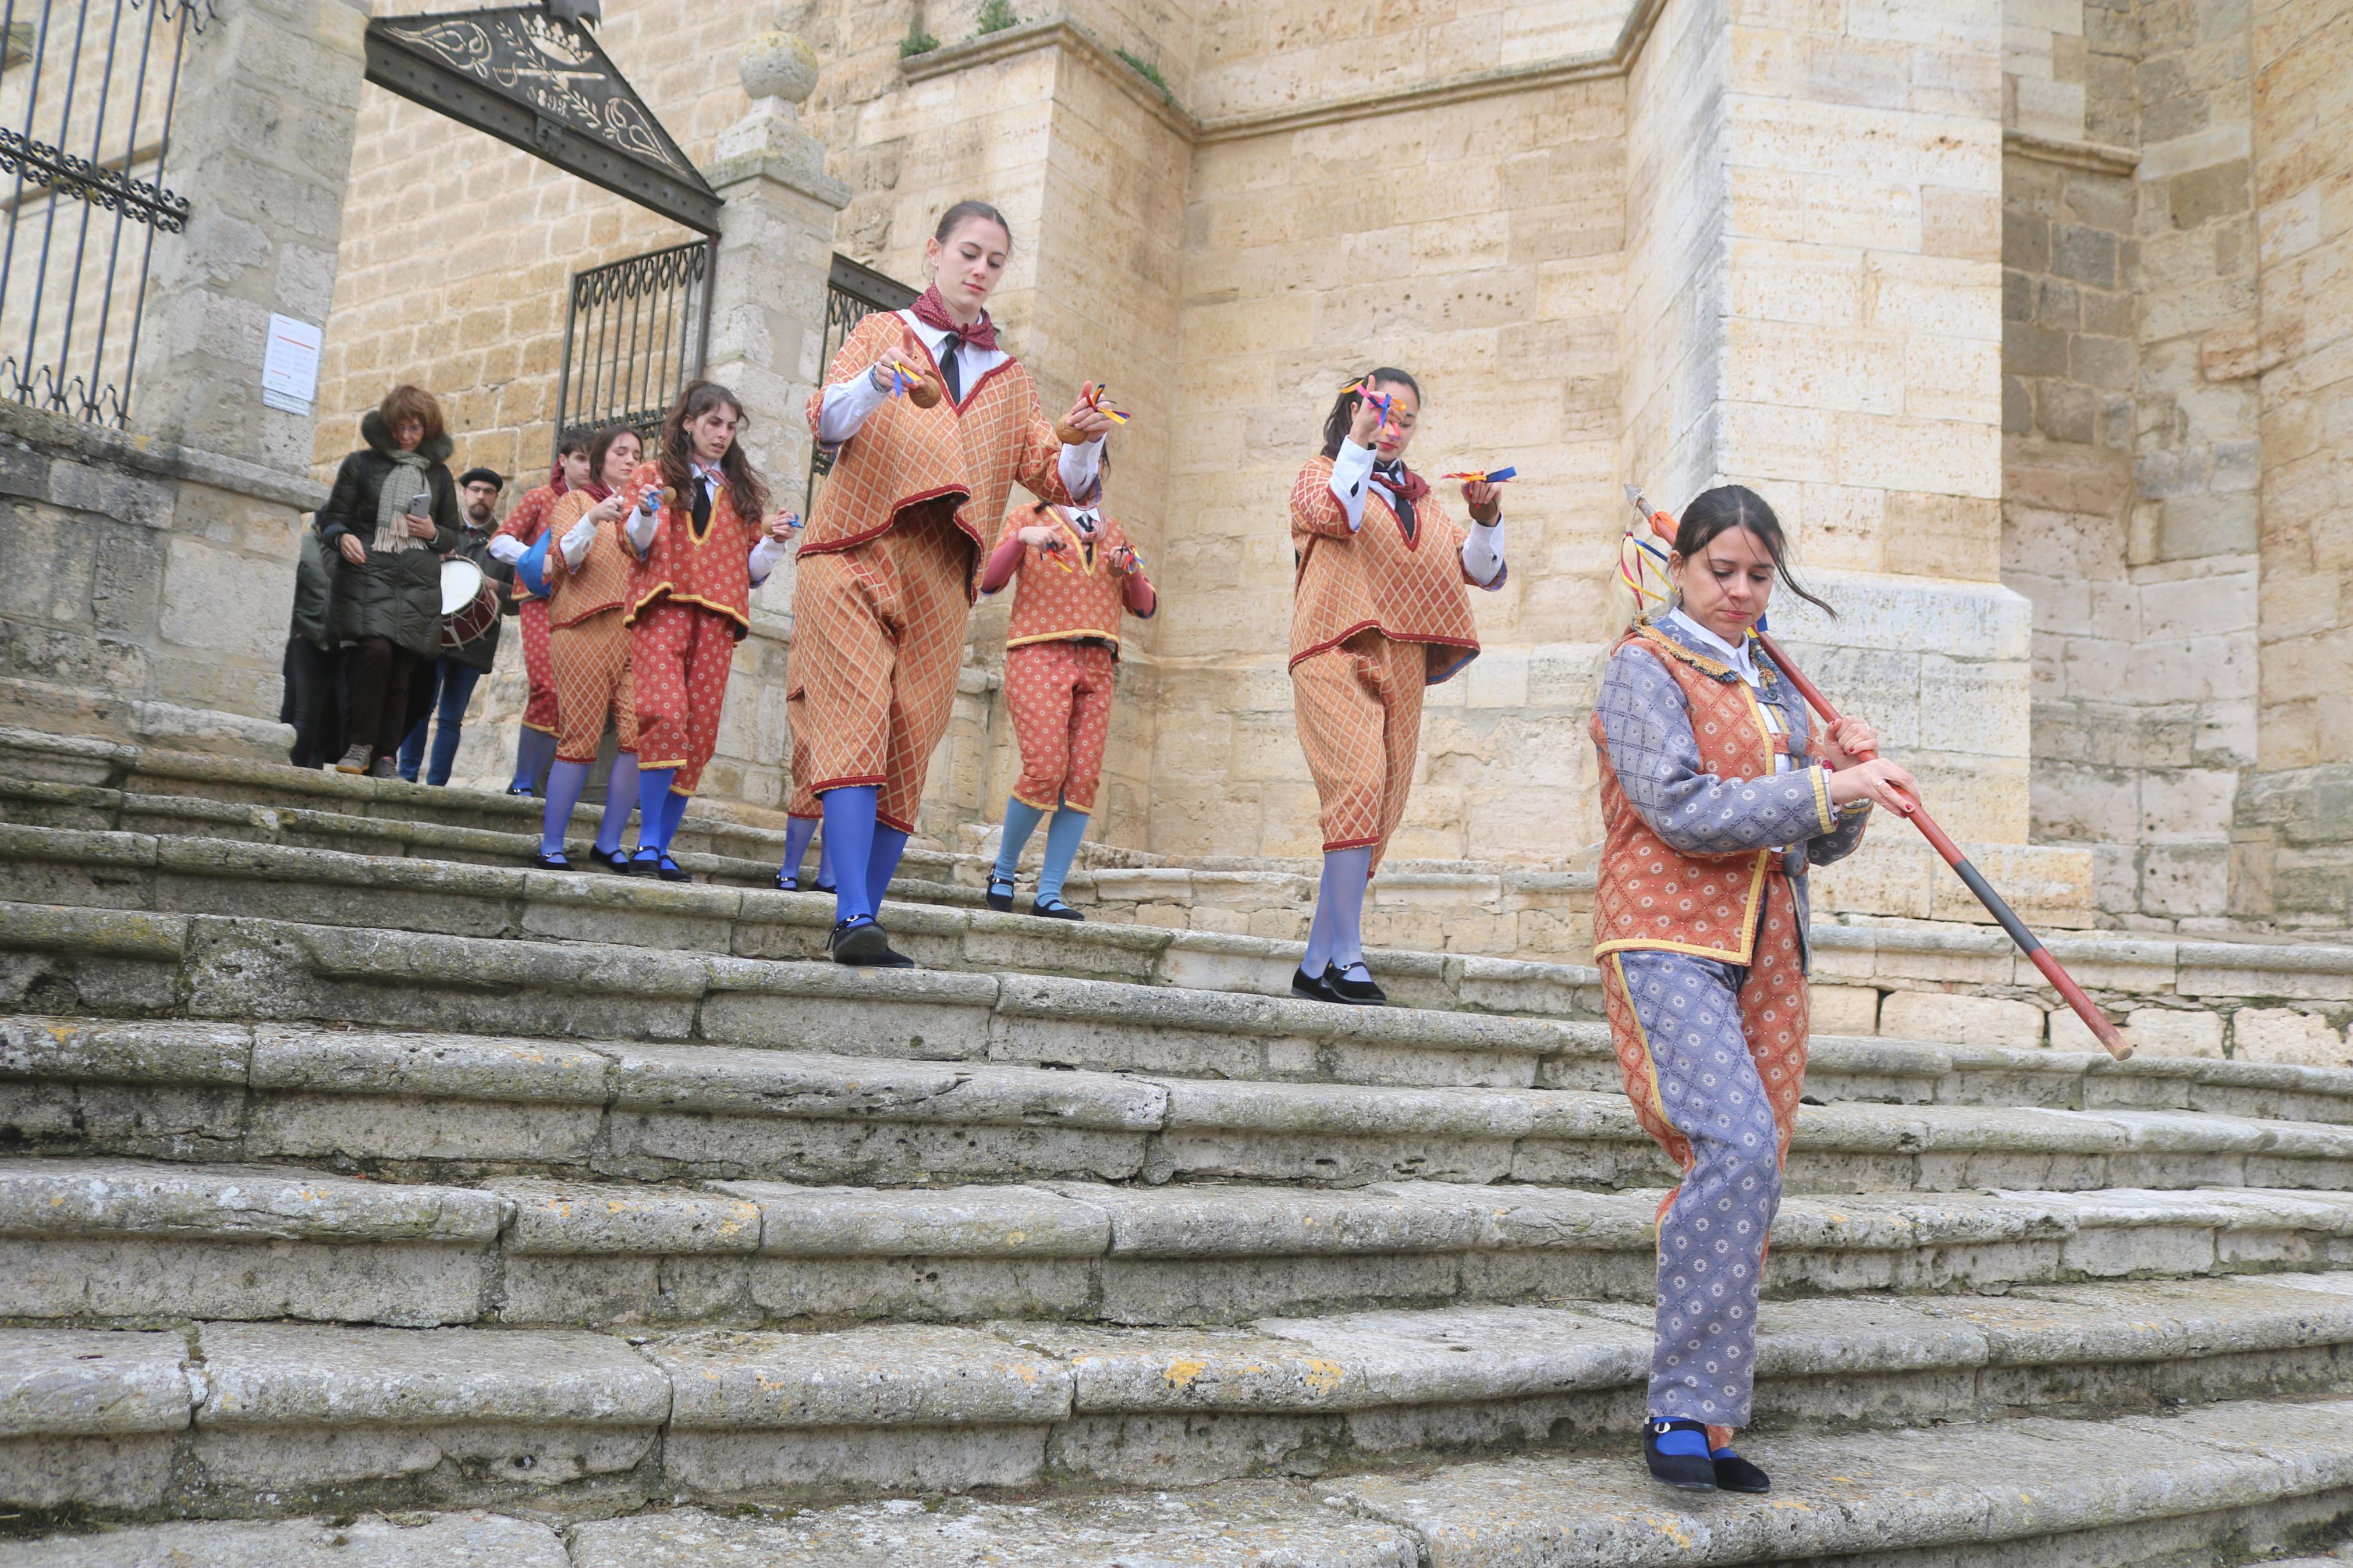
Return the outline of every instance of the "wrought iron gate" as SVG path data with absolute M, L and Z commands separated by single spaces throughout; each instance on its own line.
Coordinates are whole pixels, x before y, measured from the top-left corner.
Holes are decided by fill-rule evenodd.
M 185 42 L 213 18 L 208 0 L 6 0 L 0 4 L 0 173 L 15 176 L 5 199 L 8 232 L 0 245 L 0 396 L 117 427 L 127 424 L 154 236 L 185 229 L 190 204 L 164 184 L 171 127 Z
M 707 356 L 712 249 L 710 241 L 698 240 L 576 273 L 573 278 L 559 385 L 556 436 L 575 426 L 630 424 L 649 438 L 679 389 L 702 371 Z
M 913 303 L 919 292 L 874 269 L 837 253 L 833 258 L 828 280 L 825 331 L 819 361 L 819 374 L 823 376 L 839 349 L 860 321 L 873 311 L 903 310 Z M 829 470 L 832 459 L 824 452 L 813 451 L 807 484 L 808 500 L 813 502 L 816 481 Z

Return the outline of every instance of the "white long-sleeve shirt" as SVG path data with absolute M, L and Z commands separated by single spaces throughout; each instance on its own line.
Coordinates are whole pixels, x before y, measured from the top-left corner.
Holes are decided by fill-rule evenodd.
M 818 427 L 818 445 L 829 450 L 838 448 L 856 435 L 869 416 L 892 395 L 874 388 L 871 374 L 861 373 L 849 380 L 827 385 Z M 1087 501 L 1097 494 L 1103 437 L 1062 447 L 1058 464 L 1060 477 L 1074 500 Z M 959 387 L 968 392 L 985 375 L 1010 357 L 1002 350 L 980 350 L 967 343 L 959 346 Z M 910 310 L 895 312 L 937 360 L 953 334 L 918 321 Z
M 749 552 L 748 567 L 751 584 L 755 586 L 765 582 L 789 552 L 790 542 L 764 535 Z M 642 506 L 630 511 L 624 525 L 627 537 L 640 559 L 649 549 L 659 525 L 659 512 L 645 510 Z M 703 489 L 707 504 L 716 505 L 717 493 L 724 485 L 723 475 L 716 468 L 707 468 L 690 459 L 691 482 Z
M 1385 499 L 1393 510 L 1402 515 L 1405 505 L 1398 495 L 1376 472 L 1374 450 L 1344 437 L 1335 462 L 1328 488 L 1342 506 L 1352 532 L 1361 529 L 1364 508 L 1370 486 L 1378 484 L 1388 492 Z M 1462 541 L 1461 558 L 1469 580 L 1482 587 L 1493 585 L 1504 568 L 1504 521 L 1499 504 L 1493 523 L 1482 523 L 1474 518 Z

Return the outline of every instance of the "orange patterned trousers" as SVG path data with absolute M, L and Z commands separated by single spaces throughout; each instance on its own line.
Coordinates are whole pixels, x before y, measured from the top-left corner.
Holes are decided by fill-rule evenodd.
M 735 642 L 733 621 L 711 611 L 666 599 L 640 615 L 630 631 L 628 665 L 635 700 L 640 769 L 650 771 L 676 768 L 671 793 L 692 795 L 715 748 Z
M 1371 845 L 1376 871 L 1409 801 L 1417 757 L 1427 670 L 1427 647 L 1421 643 L 1395 641 L 1369 629 L 1292 667 L 1297 731 L 1319 795 L 1324 852 Z
M 1093 812 L 1105 750 L 1117 661 L 1112 650 L 1099 643 L 1058 640 L 1023 645 L 1008 651 L 1005 674 L 1006 700 L 1022 759 L 1022 772 L 1012 795 L 1038 810 L 1051 812 L 1061 804 L 1086 815 Z
M 633 753 L 638 748 L 638 727 L 630 665 L 630 632 L 623 625 L 623 611 L 617 607 L 596 613 L 569 626 L 551 628 L 550 647 L 558 707 L 558 760 L 578 763 L 594 763 L 608 715 L 615 721 L 619 751 Z
M 841 787 L 878 786 L 878 821 L 903 832 L 913 833 L 931 759 L 951 719 L 970 605 L 971 541 L 955 525 L 953 500 L 907 509 L 890 530 L 851 549 L 801 556 L 796 589 L 793 678 L 786 706 L 797 758 L 806 745 L 809 795 Z
M 550 614 L 547 601 L 542 597 L 522 601 L 517 612 L 529 692 L 522 721 L 522 726 L 550 733 L 558 732 L 559 712 L 552 662 Z

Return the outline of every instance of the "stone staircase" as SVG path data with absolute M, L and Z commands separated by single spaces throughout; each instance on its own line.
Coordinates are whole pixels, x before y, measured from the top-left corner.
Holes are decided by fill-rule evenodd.
M 818 961 L 829 901 L 769 890 L 777 835 L 694 820 L 689 887 L 521 869 L 529 804 L 15 732 L 0 747 L 0 1565 L 411 1565 L 1399 1568 L 1640 1563 L 2230 1564 L 2337 1542 L 2353 1512 L 2353 1069 L 1819 1037 L 1762 1317 L 1757 1456 L 1777 1477 L 1769 1499 L 1686 1498 L 1656 1489 L 1630 1454 L 1648 1359 L 1652 1215 L 1671 1173 L 1624 1104 L 1589 969 L 1455 953 L 1379 954 L 1398 1008 L 1333 1010 L 1282 994 L 1297 950 L 1280 937 L 992 914 L 954 857 L 912 854 L 890 923 L 923 971 L 852 973 Z

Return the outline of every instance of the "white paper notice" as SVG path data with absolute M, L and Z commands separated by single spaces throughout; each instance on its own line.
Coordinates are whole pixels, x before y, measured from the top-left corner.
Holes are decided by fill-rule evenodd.
M 323 333 L 320 326 L 274 313 L 270 316 L 262 376 L 264 405 L 306 416 L 313 412 Z

